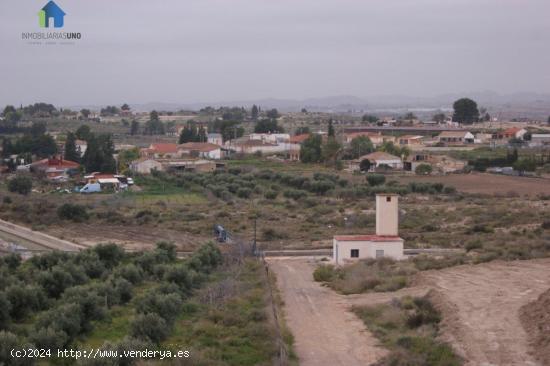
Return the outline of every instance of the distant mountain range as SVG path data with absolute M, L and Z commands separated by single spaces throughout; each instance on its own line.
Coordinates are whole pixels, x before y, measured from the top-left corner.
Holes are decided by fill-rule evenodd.
M 276 108 L 284 112 L 295 112 L 305 108 L 309 111 L 342 113 L 393 112 L 397 113 L 408 110 L 417 111 L 449 110 L 455 100 L 464 97 L 468 97 L 477 101 L 479 105 L 487 108 L 491 111 L 512 111 L 525 112 L 534 111 L 541 116 L 547 116 L 546 112 L 550 113 L 550 94 L 528 93 L 501 94 L 490 91 L 480 92 L 450 93 L 431 97 L 418 97 L 402 95 L 390 95 L 372 96 L 363 98 L 350 95 L 344 95 L 302 99 L 303 100 L 274 98 L 251 100 L 242 100 L 213 102 L 179 103 L 154 102 L 142 104 L 130 104 L 133 110 L 141 112 L 156 110 L 168 111 L 187 110 L 197 110 L 209 106 L 215 107 L 226 106 L 241 106 L 249 109 L 254 103 L 263 109 Z M 98 111 L 102 106 L 89 106 L 70 106 L 71 109 L 89 108 Z

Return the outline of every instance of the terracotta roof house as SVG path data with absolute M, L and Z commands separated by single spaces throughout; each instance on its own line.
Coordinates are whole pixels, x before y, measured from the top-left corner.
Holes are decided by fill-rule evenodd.
M 48 179 L 53 180 L 59 180 L 68 178 L 69 175 L 78 171 L 80 164 L 73 161 L 63 159 L 62 157 L 55 157 L 37 161 L 31 164 L 30 167 L 31 171 L 39 173 L 44 173 Z
M 149 148 L 141 149 L 139 154 L 143 157 L 156 158 L 167 157 L 177 157 L 178 153 L 178 145 L 174 143 L 152 143 Z
M 493 135 L 493 138 L 497 140 L 509 140 L 515 138 L 522 139 L 523 137 L 527 132 L 527 130 L 523 128 L 516 127 L 512 127 L 505 130 L 501 132 L 498 132 Z

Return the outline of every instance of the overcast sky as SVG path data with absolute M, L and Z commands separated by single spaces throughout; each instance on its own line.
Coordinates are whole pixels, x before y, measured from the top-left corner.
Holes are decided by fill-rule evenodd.
M 73 45 L 30 45 L 20 37 L 22 32 L 45 32 L 38 25 L 38 12 L 48 0 L 0 0 L 0 105 L 43 101 L 64 105 L 170 102 L 181 103 L 242 100 L 266 98 L 305 98 L 347 94 L 361 97 L 392 94 L 419 96 L 433 96 L 441 93 L 492 90 L 502 93 L 527 92 L 550 93 L 550 0 L 161 0 L 56 0 L 66 13 L 64 32 L 82 32 L 82 39 Z

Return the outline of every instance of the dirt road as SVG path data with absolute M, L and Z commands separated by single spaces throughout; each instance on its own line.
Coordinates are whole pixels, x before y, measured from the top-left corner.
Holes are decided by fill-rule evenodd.
M 503 365 L 526 366 L 538 364 L 531 355 L 526 332 L 521 324 L 519 316 L 521 307 L 537 299 L 539 295 L 550 288 L 550 260 L 536 260 L 538 261 L 498 262 L 475 266 L 462 266 L 438 272 L 426 272 L 425 277 L 428 284 L 432 284 L 440 294 L 444 311 L 443 336 L 449 342 L 469 361 L 468 365 L 474 366 Z
M 535 300 L 539 295 L 550 287 L 550 259 L 510 262 L 497 262 L 473 266 L 461 266 L 438 271 L 422 272 L 417 279 L 417 286 L 392 293 L 377 293 L 347 296 L 339 295 L 312 280 L 313 261 L 303 258 L 274 258 L 269 260 L 271 268 L 276 272 L 279 286 L 283 293 L 288 325 L 296 338 L 296 349 L 302 365 L 368 365 L 384 355 L 384 351 L 379 348 L 375 339 L 349 310 L 352 305 L 373 305 L 406 295 L 422 296 L 431 289 L 436 291 L 436 298 L 443 310 L 442 338 L 450 343 L 466 359 L 468 366 L 540 366 L 530 354 L 527 336 L 519 319 L 519 310 L 522 306 Z
M 309 260 L 302 257 L 292 258 L 268 258 L 270 268 L 276 273 L 278 286 L 282 292 L 285 305 L 286 320 L 295 338 L 295 347 L 301 366 L 343 366 L 366 365 L 371 364 L 385 355 L 385 350 L 377 346 L 378 342 L 365 328 L 361 320 L 349 311 L 349 303 L 345 296 L 340 295 L 329 289 L 321 286 L 312 280 L 312 273 L 314 266 L 313 260 Z

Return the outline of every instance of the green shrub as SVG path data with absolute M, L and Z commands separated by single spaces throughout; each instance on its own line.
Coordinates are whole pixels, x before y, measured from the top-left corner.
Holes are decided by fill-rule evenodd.
M 418 175 L 428 175 L 432 173 L 433 169 L 431 165 L 427 164 L 420 164 L 416 167 L 415 172 Z
M 5 293 L 1 292 L 0 293 L 0 330 L 5 329 L 6 329 L 11 320 L 10 314 L 12 307 Z
M 272 200 L 276 199 L 278 195 L 278 192 L 274 190 L 269 190 L 264 193 L 264 197 L 267 199 Z
M 156 344 L 158 344 L 166 338 L 169 334 L 170 329 L 165 320 L 157 314 L 153 313 L 138 315 L 132 324 L 131 329 L 131 336 L 141 340 L 150 341 Z
M 383 175 L 379 174 L 367 174 L 366 179 L 370 187 L 371 186 L 379 186 L 385 183 L 386 179 L 387 178 Z
M 23 195 L 27 195 L 31 192 L 32 188 L 32 180 L 30 177 L 26 176 L 18 175 L 10 180 L 8 183 L 8 190 L 11 192 L 18 193 Z
M 83 222 L 87 220 L 89 216 L 85 207 L 77 204 L 66 203 L 58 208 L 57 213 L 59 218 L 64 220 L 68 220 L 76 222 Z
M 317 267 L 313 273 L 314 280 L 318 282 L 329 282 L 333 280 L 335 276 L 335 267 L 332 265 L 321 265 Z
M 465 246 L 465 248 L 467 252 L 477 249 L 479 249 L 483 248 L 483 245 L 481 241 L 479 240 L 469 241 Z

